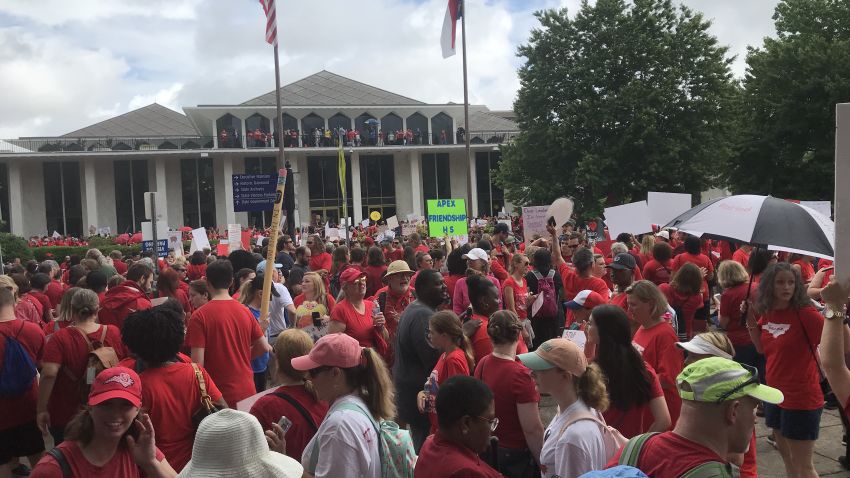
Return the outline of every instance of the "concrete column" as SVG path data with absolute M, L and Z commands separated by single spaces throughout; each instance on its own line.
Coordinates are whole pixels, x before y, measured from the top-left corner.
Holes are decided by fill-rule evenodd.
M 415 151 L 410 151 L 408 155 L 410 166 L 411 189 L 412 205 L 412 214 L 422 215 L 423 204 L 421 169 L 421 161 L 419 152 Z
M 299 147 L 303 147 L 303 137 L 302 122 L 301 118 L 297 118 L 298 139 L 298 145 Z
M 477 188 L 476 175 L 475 153 L 470 150 L 470 155 L 467 159 L 470 181 L 470 187 L 469 196 L 471 200 L 471 209 L 472 213 L 475 217 L 479 217 L 478 208 Z
M 402 130 L 405 131 L 407 130 L 406 116 L 402 116 Z
M 359 153 L 355 151 L 351 155 L 351 168 L 352 188 L 351 195 L 353 199 L 353 209 L 354 209 L 352 217 L 355 224 L 359 223 L 363 220 L 362 207 L 362 197 L 360 175 L 360 166 Z
M 245 149 L 247 148 L 247 144 L 246 125 L 245 120 L 243 117 L 241 120 L 240 118 L 241 124 L 241 132 L 240 134 L 241 138 L 242 148 Z
M 90 226 L 98 226 L 97 204 L 98 200 L 97 195 L 97 186 L 96 186 L 94 158 L 87 158 L 82 161 L 85 195 L 85 207 L 83 221 L 83 229 L 84 233 L 88 233 Z
M 448 139 L 448 144 L 457 144 L 457 134 L 456 136 L 457 128 L 457 124 L 456 120 L 453 116 L 452 119 L 452 131 L 447 133 Z
M 157 193 L 157 209 L 159 220 L 164 222 L 170 226 L 171 225 L 168 221 L 168 201 L 166 177 L 167 179 L 165 163 L 166 159 L 163 157 L 159 157 L 154 160 L 155 176 L 155 189 Z
M 216 120 L 211 120 L 212 125 L 213 139 L 213 145 L 214 149 L 218 149 L 219 148 L 218 139 L 218 133 L 217 129 Z
M 9 194 L 10 206 L 9 211 L 10 217 L 3 220 L 9 221 L 11 233 L 20 236 L 26 237 L 24 230 L 23 202 L 21 173 L 21 161 L 13 160 L 8 163 L 9 185 Z
M 269 119 L 270 121 L 270 130 L 269 132 L 271 135 L 270 147 L 276 147 L 276 144 L 274 139 L 275 127 L 274 119 Z M 284 138 L 280 138 L 281 142 Z M 283 129 L 281 126 L 281 131 L 283 131 Z
M 432 129 L 432 119 L 429 115 L 428 120 L 428 142 L 424 144 L 429 144 L 429 145 L 433 144 Z
M 232 179 L 233 171 L 233 159 L 230 155 L 222 159 L 222 170 L 225 210 L 225 217 L 228 224 L 236 223 L 236 217 L 234 209 Z

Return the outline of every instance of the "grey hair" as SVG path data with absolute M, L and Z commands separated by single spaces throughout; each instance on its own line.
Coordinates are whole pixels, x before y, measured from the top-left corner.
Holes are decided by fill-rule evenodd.
M 612 257 L 614 257 L 618 254 L 623 253 L 627 253 L 629 250 L 627 245 L 621 242 L 615 242 L 611 247 L 611 253 Z

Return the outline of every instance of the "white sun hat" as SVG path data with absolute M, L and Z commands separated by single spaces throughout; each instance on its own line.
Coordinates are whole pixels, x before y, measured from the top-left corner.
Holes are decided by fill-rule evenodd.
M 304 469 L 299 462 L 287 456 L 270 450 L 260 423 L 254 416 L 248 413 L 231 409 L 224 409 L 209 416 L 201 422 L 196 435 L 191 459 L 184 469 L 179 473 L 177 477 L 206 478 L 244 477 L 261 478 L 301 478 Z

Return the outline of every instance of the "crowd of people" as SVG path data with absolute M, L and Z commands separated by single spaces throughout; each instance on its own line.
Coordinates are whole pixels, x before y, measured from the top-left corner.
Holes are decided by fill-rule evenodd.
M 376 122 L 365 125 L 362 129 L 332 128 L 319 127 L 303 131 L 289 128 L 283 130 L 282 135 L 284 147 L 292 148 L 299 147 L 338 147 L 341 141 L 343 146 L 351 147 L 370 146 L 401 146 L 431 144 L 454 144 L 453 139 L 459 144 L 464 141 L 464 130 L 460 127 L 453 135 L 452 131 L 443 129 L 434 132 L 430 143 L 427 131 L 423 132 L 420 128 L 397 129 L 397 130 L 379 128 Z M 271 147 L 278 139 L 278 134 L 259 128 L 245 132 L 244 137 L 247 147 Z M 242 138 L 240 131 L 234 128 L 222 128 L 218 134 L 219 148 L 242 148 Z
M 466 244 L 443 238 L 361 234 L 351 241 L 326 242 L 320 234 L 279 238 L 272 262 L 267 261 L 267 244 L 220 257 L 208 250 L 157 259 L 91 249 L 82 257 L 12 264 L 0 278 L 0 477 L 116 476 L 177 476 L 452 477 L 576 477 L 595 472 L 608 476 L 757 476 L 754 416 L 763 416 L 790 477 L 814 477 L 813 451 L 824 406 L 850 406 L 850 372 L 844 364 L 850 341 L 844 314 L 850 288 L 837 284 L 829 261 L 700 238 L 668 229 L 638 237 L 621 233 L 604 251 L 571 222 L 524 241 L 515 222 L 473 228 Z M 540 417 L 541 396 L 550 396 L 558 411 L 549 424 Z M 270 274 L 269 315 L 263 316 L 263 284 Z M 834 392 L 820 388 L 824 373 Z

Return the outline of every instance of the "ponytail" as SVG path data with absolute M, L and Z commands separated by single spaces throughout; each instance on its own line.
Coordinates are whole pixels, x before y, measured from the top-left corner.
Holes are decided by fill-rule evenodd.
M 473 375 L 475 368 L 475 363 L 473 351 L 470 339 L 465 335 L 461 333 L 458 346 L 464 351 L 470 375 Z
M 376 420 L 395 418 L 396 413 L 395 399 L 395 390 L 387 368 L 383 360 L 373 348 L 363 348 L 361 365 L 355 367 L 343 369 L 348 386 L 352 387 L 365 403 Z
M 604 375 L 596 364 L 593 363 L 588 365 L 584 373 L 578 379 L 574 381 L 577 394 L 582 401 L 588 406 L 595 409 L 601 413 L 608 409 L 609 403 Z

